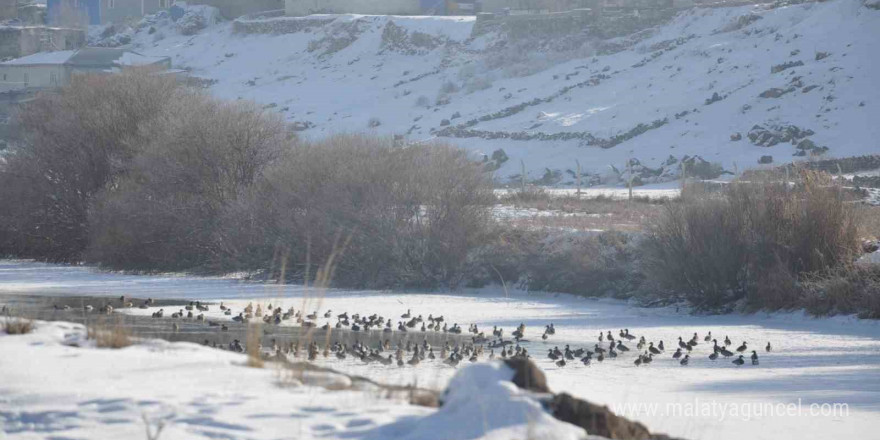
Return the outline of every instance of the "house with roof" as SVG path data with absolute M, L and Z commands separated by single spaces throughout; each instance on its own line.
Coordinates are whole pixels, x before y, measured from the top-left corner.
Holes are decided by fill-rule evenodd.
M 88 47 L 76 50 L 37 53 L 32 55 L 0 63 L 0 93 L 30 90 L 59 88 L 69 84 L 71 77 L 78 74 L 99 73 L 116 73 L 127 67 L 152 67 L 163 70 L 171 69 L 171 61 L 169 57 L 146 56 L 126 49 Z
M 128 19 L 137 18 L 169 8 L 174 4 L 176 0 L 47 0 L 47 19 L 50 24 L 71 26 L 76 24 L 97 25 L 122 22 Z

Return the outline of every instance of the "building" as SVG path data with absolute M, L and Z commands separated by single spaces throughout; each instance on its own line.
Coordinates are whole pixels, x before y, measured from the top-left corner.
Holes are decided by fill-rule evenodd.
M 81 25 L 97 25 L 122 22 L 129 19 L 136 19 L 171 7 L 177 0 L 47 0 L 47 10 L 49 24 L 70 26 Z
M 66 86 L 70 81 L 71 77 L 77 74 L 98 73 L 115 73 L 126 67 L 151 66 L 165 70 L 170 69 L 171 62 L 169 57 L 149 57 L 125 49 L 88 47 L 83 49 L 52 52 L 43 52 L 6 62 L 0 63 L 0 93 L 18 92 L 37 89 L 50 89 Z

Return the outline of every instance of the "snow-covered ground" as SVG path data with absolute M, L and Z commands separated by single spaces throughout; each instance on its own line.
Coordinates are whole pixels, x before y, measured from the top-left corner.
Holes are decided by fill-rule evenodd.
M 305 128 L 300 134 L 312 139 L 338 132 L 371 130 L 383 134 L 401 134 L 413 142 L 434 139 L 433 132 L 475 120 L 467 129 L 500 134 L 491 139 L 446 133 L 441 139 L 489 156 L 501 147 L 509 158 L 495 174 L 502 182 L 519 174 L 522 159 L 531 179 L 556 170 L 558 183 L 571 184 L 578 160 L 585 173 L 614 184 L 613 166 L 624 172 L 629 157 L 674 176 L 679 168 L 666 160 L 698 155 L 733 172 L 756 167 L 761 156 L 773 156 L 774 165 L 799 160 L 794 142 L 757 146 L 747 136 L 754 125 L 781 130 L 792 125 L 815 133 L 806 137 L 817 147 L 828 146 L 827 158 L 877 153 L 878 124 L 873 123 L 880 101 L 876 78 L 880 77 L 880 11 L 866 7 L 864 0 L 836 0 L 774 8 L 769 5 L 684 10 L 670 22 L 633 37 L 604 41 L 571 36 L 572 48 L 554 49 L 554 37 L 514 40 L 493 32 L 472 39 L 473 18 L 364 16 L 351 15 L 272 19 L 268 21 L 320 20 L 291 33 L 241 34 L 228 21 L 213 25 L 194 35 L 181 35 L 169 20 L 147 24 L 132 36 L 132 48 L 146 55 L 170 56 L 175 67 L 189 69 L 193 75 L 216 81 L 209 90 L 222 98 L 255 100 Z M 661 119 L 667 123 L 606 149 L 581 139 L 510 140 L 510 133 L 533 136 L 576 132 L 607 139 Z M 760 97 L 763 92 L 778 88 L 779 97 Z M 512 111 L 503 111 L 523 103 L 529 103 Z M 731 140 L 737 132 L 743 139 Z
M 0 438 L 29 439 L 124 439 L 145 438 L 145 431 L 155 433 L 162 424 L 161 439 L 280 439 L 426 439 L 473 438 L 500 439 L 521 438 L 531 431 L 536 439 L 584 439 L 582 429 L 556 420 L 542 410 L 538 402 L 509 383 L 513 371 L 497 363 L 462 370 L 447 396 L 449 406 L 436 410 L 410 405 L 398 398 L 389 400 L 378 387 L 363 383 L 353 388 L 350 378 L 338 374 L 309 371 L 295 374 L 271 368 L 257 369 L 245 366 L 245 355 L 184 343 L 169 343 L 159 340 L 148 340 L 120 350 L 99 349 L 86 339 L 82 325 L 60 322 L 37 322 L 33 333 L 11 337 L 0 332 L 0 378 Z M 468 420 L 461 417 L 460 411 L 470 416 Z M 332 384 L 330 391 L 320 384 Z
M 414 314 L 444 315 L 450 324 L 477 324 L 488 333 L 495 324 L 509 332 L 523 322 L 530 342 L 525 345 L 548 376 L 550 387 L 601 404 L 643 423 L 653 431 L 691 439 L 870 438 L 880 429 L 880 324 L 848 317 L 813 319 L 799 313 L 709 316 L 692 316 L 672 308 L 645 309 L 617 301 L 585 299 L 571 296 L 490 289 L 456 292 L 308 291 L 302 287 L 248 283 L 232 278 L 203 278 L 183 276 L 134 276 L 97 272 L 89 268 L 8 261 L 0 262 L 0 295 L 13 293 L 94 295 L 215 300 L 239 309 L 250 302 L 321 311 L 375 313 L 394 318 L 411 308 Z M 86 381 L 82 391 L 75 380 L 90 363 L 84 357 L 76 357 L 76 351 L 57 351 L 23 342 L 37 356 L 48 356 L 49 365 L 17 369 L 10 386 L 1 384 L 0 414 L 33 411 L 33 417 L 76 418 L 75 404 L 98 394 L 147 394 L 146 401 L 179 394 L 154 377 L 162 368 L 150 368 L 131 377 L 120 378 L 110 372 Z M 204 373 L 204 364 L 193 362 L 194 377 L 192 385 L 186 385 L 188 403 L 207 395 L 206 418 L 238 425 L 304 426 L 305 420 L 326 420 L 334 417 L 307 408 L 338 405 L 324 400 L 324 395 L 278 397 L 278 406 L 268 390 L 269 373 L 216 367 L 217 375 Z M 616 333 L 623 327 L 656 343 L 663 339 L 668 350 L 648 366 L 635 367 L 633 353 L 587 367 L 574 361 L 562 369 L 546 358 L 546 350 L 554 346 L 593 347 L 601 330 Z M 442 388 L 456 371 L 437 362 L 409 368 L 365 366 L 355 360 L 319 362 L 335 368 L 386 382 Z M 737 347 L 743 340 L 760 355 L 760 365 L 738 367 L 723 359 L 713 362 L 707 359 L 711 347 L 701 339 L 709 331 L 720 340 L 729 335 Z M 251 415 L 263 412 L 301 420 L 276 421 L 270 416 L 242 421 L 222 406 L 237 399 L 228 394 L 253 386 L 244 396 L 268 394 L 270 398 L 238 399 Z M 669 356 L 680 335 L 686 339 L 696 332 L 701 338 L 688 367 L 682 367 Z M 369 423 L 382 424 L 413 411 L 424 416 L 429 410 L 393 407 Z M 42 387 L 43 372 L 59 374 L 59 358 L 69 362 L 70 379 L 54 378 L 48 387 Z M 33 390 L 50 390 L 56 387 L 63 393 L 82 393 L 86 398 L 53 399 Z M 111 417 L 96 404 L 85 409 L 95 421 Z M 543 327 L 552 322 L 558 331 L 546 342 L 539 340 Z M 230 359 L 227 353 L 198 349 L 199 357 Z M 101 364 L 112 365 L 114 353 L 101 351 Z M 345 428 L 345 423 L 335 419 L 314 423 L 334 425 L 333 430 Z M 2 360 L 0 369 L 5 381 L 11 360 Z M 233 437 L 251 438 L 251 431 L 227 432 Z M 215 308 L 208 313 L 209 319 L 227 319 Z M 115 385 L 132 381 L 131 389 L 115 390 Z M 141 353 L 152 348 L 132 348 L 121 352 Z M 169 356 L 168 362 L 186 363 L 182 357 Z M 149 313 L 153 310 L 130 309 L 126 313 Z M 773 344 L 773 352 L 765 353 L 767 341 Z M 221 418 L 209 415 L 221 410 Z M 386 403 L 370 404 L 382 409 Z M 221 390 L 210 385 L 225 384 Z

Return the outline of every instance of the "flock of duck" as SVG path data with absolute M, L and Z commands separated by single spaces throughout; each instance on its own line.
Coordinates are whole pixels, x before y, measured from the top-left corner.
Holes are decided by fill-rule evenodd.
M 644 336 L 638 337 L 630 333 L 628 329 L 621 329 L 616 340 L 611 331 L 599 332 L 598 343 L 594 343 L 593 350 L 581 349 L 572 350 L 569 345 L 565 345 L 565 350 L 561 350 L 557 347 L 548 350 L 548 358 L 555 361 L 557 366 L 564 367 L 570 361 L 580 360 L 583 364 L 589 366 L 593 361 L 595 355 L 595 361 L 602 362 L 606 359 L 616 359 L 622 354 L 633 350 L 623 342 L 630 343 L 638 338 L 635 348 L 638 355 L 632 362 L 636 367 L 651 364 L 655 356 L 659 356 L 666 352 L 663 339 L 657 344 L 647 341 Z M 713 342 L 712 352 L 708 356 L 708 360 L 715 361 L 722 355 L 725 359 L 738 355 L 731 363 L 740 366 L 746 364 L 745 354 L 749 349 L 746 340 L 732 352 L 728 347 L 732 347 L 732 341 L 725 335 L 723 345 L 719 345 L 718 340 L 713 337 L 711 331 L 702 338 L 704 343 Z M 692 337 L 686 341 L 679 335 L 677 346 L 671 357 L 679 362 L 680 366 L 688 366 L 690 362 L 692 353 L 699 344 L 699 335 L 695 332 Z M 751 350 L 751 365 L 759 365 L 759 358 L 756 350 Z M 548 335 L 556 332 L 550 324 L 542 337 L 545 341 Z M 772 346 L 769 341 L 765 348 L 766 352 L 772 352 Z M 600 345 L 607 343 L 607 349 Z
M 375 314 L 343 313 L 334 315 L 331 309 L 322 314 L 287 308 L 249 304 L 237 314 L 221 301 L 219 308 L 223 315 L 239 323 L 259 322 L 278 325 L 286 321 L 292 321 L 306 329 L 343 329 L 357 333 L 381 332 L 384 336 L 372 347 L 356 340 L 350 344 L 327 340 L 323 348 L 311 338 L 311 332 L 307 332 L 309 341 L 302 346 L 298 340 L 279 346 L 273 338 L 269 347 L 257 347 L 266 356 L 307 356 L 309 360 L 334 357 L 341 360 L 353 357 L 367 363 L 375 362 L 383 365 L 416 366 L 425 361 L 441 360 L 444 364 L 454 367 L 464 360 L 475 363 L 485 356 L 490 360 L 497 358 L 532 357 L 522 344 L 529 343 L 525 338 L 526 326 L 522 323 L 511 332 L 512 339 L 505 339 L 503 329 L 494 325 L 491 336 L 487 336 L 476 324 L 469 324 L 467 332 L 469 337 L 456 338 L 454 345 L 447 339 L 437 351 L 428 341 L 427 335 L 432 333 L 462 335 L 463 329 L 455 322 L 451 327 L 443 316 L 415 316 L 409 309 L 396 320 Z M 548 349 L 547 357 L 560 368 L 578 360 L 584 365 L 616 359 L 631 351 L 638 354 L 633 361 L 634 366 L 647 366 L 667 351 L 663 339 L 656 343 L 630 333 L 629 329 L 621 329 L 616 338 L 611 331 L 600 332 L 592 348 L 572 348 L 567 344 L 563 351 L 556 347 Z M 703 344 L 713 343 L 708 359 L 712 361 L 734 357 L 732 364 L 739 366 L 746 364 L 745 355 L 750 351 L 746 341 L 735 348 L 727 335 L 721 345 L 710 331 L 702 339 Z M 229 331 L 226 324 L 206 318 L 205 313 L 210 311 L 210 305 L 198 301 L 194 301 L 167 316 L 163 307 L 150 315 L 154 318 L 188 319 L 205 322 L 221 331 Z M 680 336 L 671 358 L 678 361 L 681 366 L 688 366 L 701 338 L 695 333 L 687 341 Z M 247 351 L 238 339 L 226 346 L 212 345 L 217 348 L 241 352 Z M 552 322 L 544 328 L 541 338 L 545 343 L 557 332 Z M 759 365 L 757 350 L 751 350 L 751 365 Z M 319 328 L 317 321 L 321 318 L 337 320 L 334 326 L 327 322 Z M 155 302 L 147 298 L 138 308 L 149 309 Z M 123 307 L 131 308 L 135 305 L 124 297 L 119 298 Z M 98 310 L 103 313 L 113 313 L 112 305 L 106 304 Z M 765 347 L 766 353 L 773 350 L 769 341 Z M 94 311 L 93 306 L 85 305 L 85 311 Z M 637 340 L 633 349 L 627 346 Z M 415 342 L 421 332 L 422 340 Z

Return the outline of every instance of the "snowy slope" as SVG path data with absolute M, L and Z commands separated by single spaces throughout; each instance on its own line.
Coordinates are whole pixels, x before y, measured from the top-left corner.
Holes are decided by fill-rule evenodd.
M 299 309 L 370 314 L 395 317 L 411 308 L 414 314 L 444 315 L 450 324 L 476 323 L 486 333 L 495 325 L 502 326 L 507 334 L 520 323 L 527 325 L 525 345 L 548 376 L 549 387 L 610 407 L 615 411 L 645 424 L 653 431 L 691 439 L 732 440 L 848 438 L 869 438 L 880 426 L 880 324 L 854 318 L 811 319 L 799 313 L 709 316 L 691 316 L 673 309 L 644 309 L 613 300 L 594 300 L 564 295 L 513 291 L 508 294 L 497 288 L 459 292 L 420 293 L 330 290 L 321 298 L 299 286 L 284 286 L 247 283 L 228 278 L 205 278 L 174 276 L 141 277 L 97 272 L 88 268 L 5 261 L 0 264 L 0 303 L 5 292 L 94 295 L 221 300 L 237 310 L 252 302 Z M 633 353 L 587 367 L 575 362 L 561 369 L 545 356 L 548 347 L 592 348 L 600 331 L 615 331 L 623 327 L 652 341 L 664 340 L 668 351 L 646 367 L 635 367 Z M 357 360 L 331 361 L 319 359 L 319 363 L 388 383 L 409 384 L 442 389 L 456 371 L 438 362 L 426 362 L 416 368 L 366 366 Z M 697 331 L 701 337 L 710 331 L 720 340 L 729 335 L 736 346 L 744 340 L 761 355 L 760 365 L 737 367 L 722 358 L 715 362 L 706 359 L 711 349 L 701 338 L 688 367 L 682 367 L 669 355 L 679 336 L 687 338 Z M 726 412 L 676 415 L 669 403 L 685 409 L 687 405 L 716 405 Z M 848 404 L 846 414 L 809 414 L 810 404 Z M 766 405 L 800 405 L 794 414 L 767 413 Z M 552 321 L 557 333 L 546 342 L 540 340 L 541 329 Z M 230 319 L 212 307 L 208 319 Z M 769 340 L 775 349 L 767 354 L 762 348 Z M 150 313 L 154 310 L 129 309 L 127 313 Z
M 772 131 L 792 126 L 815 133 L 795 140 L 809 139 L 817 147 L 828 147 L 827 157 L 842 157 L 880 152 L 880 126 L 874 123 L 880 103 L 880 62 L 880 11 L 865 6 L 863 0 L 836 0 L 775 8 L 765 5 L 683 11 L 669 23 L 634 36 L 606 42 L 587 38 L 512 40 L 495 31 L 472 39 L 473 18 L 361 16 L 324 16 L 267 19 L 299 31 L 281 34 L 233 33 L 233 23 L 219 23 L 193 36 L 181 36 L 168 19 L 152 19 L 133 35 L 133 47 L 144 54 L 170 56 L 176 67 L 190 69 L 193 75 L 216 81 L 210 91 L 223 98 L 256 100 L 306 128 L 305 137 L 322 137 L 336 132 L 373 130 L 383 134 L 398 134 L 415 141 L 439 138 L 490 156 L 502 147 L 509 158 L 495 175 L 501 182 L 519 173 L 522 158 L 531 178 L 541 178 L 547 169 L 562 172 L 562 183 L 570 182 L 576 159 L 600 183 L 615 183 L 609 164 L 623 170 L 629 157 L 656 169 L 670 158 L 698 155 L 731 171 L 757 167 L 760 156 L 771 155 L 777 164 L 792 161 L 799 150 L 789 141 L 769 147 L 753 145 L 746 134 L 757 124 Z M 654 128 L 618 143 L 613 137 L 638 129 L 640 123 Z M 764 98 L 759 95 L 774 88 L 783 93 L 779 98 Z M 663 179 L 673 177 L 679 167 L 670 164 Z M 797 65 L 771 74 L 774 66 Z M 730 140 L 738 132 L 743 140 Z

